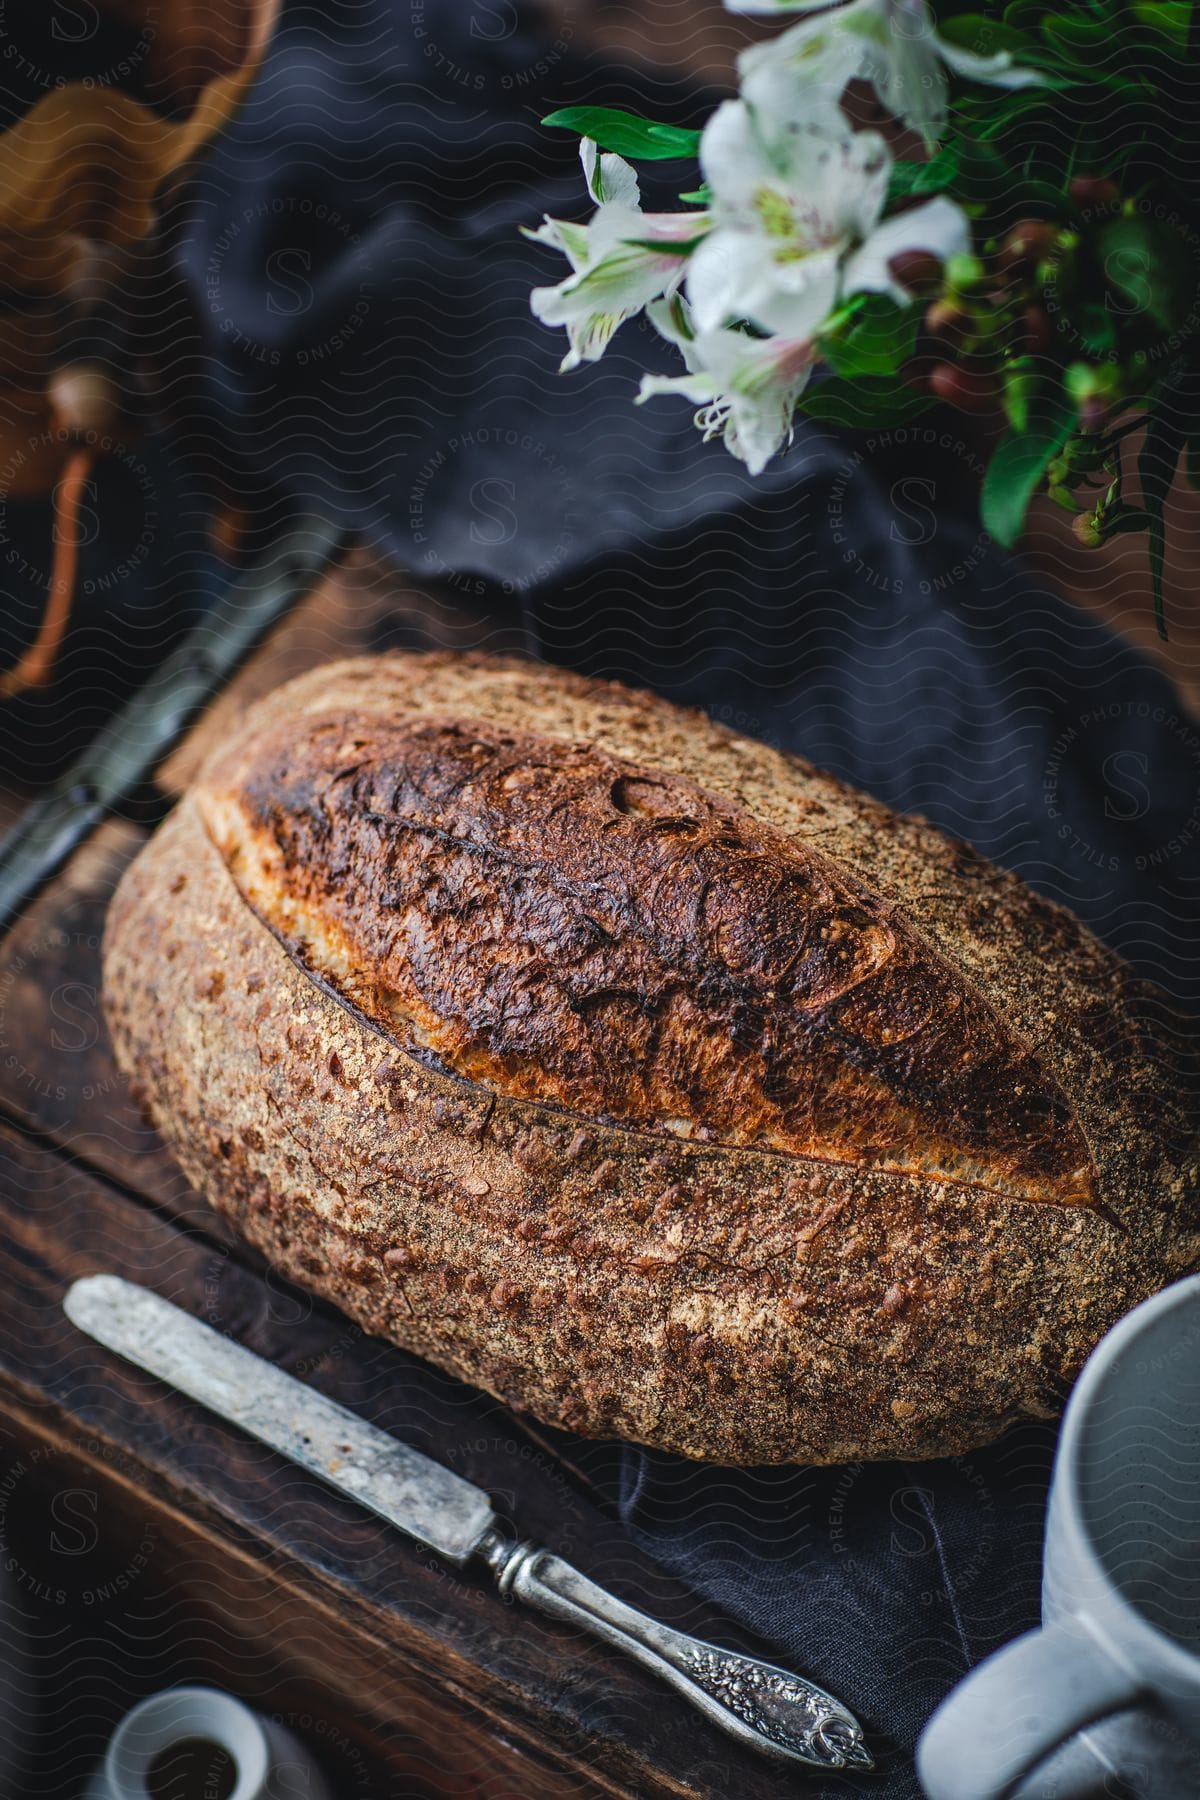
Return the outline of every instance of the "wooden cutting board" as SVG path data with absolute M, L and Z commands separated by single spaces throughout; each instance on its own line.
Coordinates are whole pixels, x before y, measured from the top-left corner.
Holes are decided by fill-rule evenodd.
M 104 1268 L 145 1283 L 396 1434 L 423 1445 L 499 1497 L 522 1526 L 610 1587 L 682 1628 L 762 1651 L 639 1554 L 604 1508 L 573 1448 L 372 1338 L 281 1280 L 192 1193 L 132 1101 L 110 1055 L 99 996 L 102 919 L 116 881 L 145 838 L 144 826 L 106 821 L 0 943 L 0 1551 L 30 1615 L 42 1705 L 37 1792 L 73 1796 L 120 1713 L 143 1693 L 177 1680 L 210 1680 L 290 1723 L 328 1767 L 341 1800 L 591 1797 L 850 1795 L 862 1784 L 834 1777 L 803 1781 L 739 1750 L 621 1656 L 499 1600 L 485 1576 L 458 1575 L 221 1422 L 93 1346 L 65 1322 L 60 1301 L 73 1278 Z M 323 659 L 391 646 L 519 648 L 490 622 L 407 589 L 385 569 L 354 557 L 293 613 L 170 757 L 158 778 L 167 801 L 251 698 Z

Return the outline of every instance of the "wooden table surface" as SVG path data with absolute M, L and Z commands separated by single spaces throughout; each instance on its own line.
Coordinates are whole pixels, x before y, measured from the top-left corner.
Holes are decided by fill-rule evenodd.
M 0 952 L 0 1554 L 31 1619 L 32 1665 L 41 1715 L 35 1763 L 38 1794 L 73 1796 L 121 1711 L 143 1693 L 181 1679 L 211 1680 L 292 1724 L 332 1772 L 339 1800 L 444 1795 L 533 1800 L 541 1796 L 832 1796 L 869 1791 L 870 1782 L 799 1778 L 737 1749 L 675 1697 L 616 1653 L 501 1601 L 485 1576 L 455 1573 L 253 1442 L 93 1345 L 64 1320 L 61 1298 L 74 1277 L 106 1268 L 143 1282 L 386 1428 L 427 1447 L 497 1496 L 522 1526 L 613 1589 L 680 1627 L 761 1651 L 639 1553 L 604 1507 L 565 1443 L 417 1364 L 284 1283 L 191 1192 L 132 1102 L 110 1056 L 99 998 L 100 939 L 107 899 L 147 828 L 110 819 L 10 929 Z M 353 559 L 278 630 L 158 774 L 167 801 L 250 697 L 324 658 L 392 644 L 512 647 L 464 610 L 441 608 L 362 559 Z

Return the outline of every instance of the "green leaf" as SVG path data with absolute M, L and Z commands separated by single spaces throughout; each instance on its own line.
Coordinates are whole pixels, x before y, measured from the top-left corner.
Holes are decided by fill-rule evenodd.
M 1014 0 L 1004 8 L 1003 16 L 1004 24 L 1007 29 L 1020 31 L 1028 34 L 1035 33 L 1039 28 L 1047 10 L 1044 0 Z M 945 31 L 944 23 L 938 29 Z
M 558 110 L 543 118 L 542 125 L 570 130 L 595 141 L 601 149 L 635 160 L 663 160 L 696 156 L 701 136 L 699 131 L 644 120 L 617 109 L 589 106 L 577 106 Z
M 980 13 L 963 13 L 943 20 L 939 26 L 939 35 L 948 42 L 971 53 L 988 56 L 1008 50 L 1018 62 L 1038 57 L 1039 47 L 1035 39 L 1013 24 L 991 19 Z
M 848 324 L 839 331 L 820 340 L 822 354 L 837 374 L 846 377 L 868 377 L 892 375 L 913 354 L 921 308 L 920 304 L 900 305 L 885 296 L 872 294 L 863 299 Z
M 1115 30 L 1111 21 L 1084 18 L 1062 11 L 1049 14 L 1041 26 L 1043 38 L 1060 56 L 1068 74 L 1074 72 L 1078 80 L 1080 69 L 1102 68 L 1116 59 L 1119 54 L 1115 40 Z
M 1028 429 L 1030 407 L 1035 401 L 1041 385 L 1034 360 L 1030 358 L 1019 358 L 1009 365 L 1004 374 L 1003 399 L 1004 409 L 1009 422 L 1014 431 L 1022 433 Z
M 1193 0 L 1134 0 L 1129 10 L 1140 23 L 1168 38 L 1173 45 L 1181 49 L 1186 48 L 1193 9 Z
M 960 140 L 957 176 L 955 188 L 956 195 L 972 202 L 980 202 L 991 207 L 1002 207 L 1012 192 L 1015 173 L 1002 153 L 993 146 L 973 137 Z
M 1125 508 L 1116 518 L 1109 521 L 1105 528 L 1105 538 L 1146 530 L 1153 532 L 1153 517 L 1148 511 L 1132 508 Z
M 1104 356 L 1116 346 L 1115 322 L 1112 313 L 1099 301 L 1085 299 L 1080 305 L 1075 325 L 1080 341 L 1089 354 L 1096 357 Z
M 1029 407 L 1027 428 L 1023 431 L 1009 430 L 1001 439 L 991 459 L 982 485 L 981 510 L 983 523 L 990 535 L 1006 548 L 1012 548 L 1020 537 L 1028 507 L 1051 461 L 1071 435 L 1077 421 L 1074 409 L 1058 389 L 1042 390 L 1035 404 Z
M 1172 406 L 1173 390 L 1168 388 L 1159 403 L 1159 409 L 1152 414 L 1138 459 L 1138 470 L 1144 508 L 1149 517 L 1149 553 L 1156 625 L 1160 638 L 1167 639 L 1164 609 L 1163 578 L 1165 555 L 1165 531 L 1164 508 L 1184 444 L 1183 432 L 1177 420 L 1168 409 Z
M 806 391 L 796 409 L 819 422 L 859 429 L 883 428 L 903 424 L 929 410 L 936 402 L 931 394 L 913 388 L 896 379 L 843 379 L 835 376 Z
M 1197 274 L 1196 259 L 1182 233 L 1164 221 L 1138 215 L 1118 217 L 1104 227 L 1099 237 L 1099 253 L 1105 281 L 1116 300 L 1110 304 L 1116 325 L 1135 325 L 1140 315 L 1168 333 L 1183 329 L 1196 288 Z
M 1200 437 L 1193 437 L 1188 440 L 1185 453 L 1184 468 L 1185 476 L 1188 483 L 1193 489 L 1200 489 Z
M 888 198 L 893 203 L 902 199 L 941 193 L 951 186 L 957 173 L 959 159 L 957 145 L 950 144 L 943 146 L 928 162 L 896 161 L 890 175 Z
M 643 248 L 660 254 L 685 258 L 689 257 L 708 234 L 702 230 L 695 237 L 685 240 L 673 240 L 632 237 L 621 241 L 637 247 Z

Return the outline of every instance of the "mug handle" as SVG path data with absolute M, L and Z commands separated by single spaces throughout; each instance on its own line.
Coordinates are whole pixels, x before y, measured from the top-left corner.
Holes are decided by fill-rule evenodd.
M 1054 1624 L 1029 1632 L 990 1657 L 956 1687 L 927 1723 L 917 1749 L 917 1770 L 928 1800 L 1007 1800 L 1016 1785 L 1075 1732 L 1115 1712 L 1136 1704 L 1144 1691 L 1134 1675 L 1111 1656 L 1078 1621 L 1073 1631 Z

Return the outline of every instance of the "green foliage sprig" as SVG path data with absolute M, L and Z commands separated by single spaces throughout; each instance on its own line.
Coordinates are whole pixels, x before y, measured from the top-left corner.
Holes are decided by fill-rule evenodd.
M 599 210 L 590 228 L 549 221 L 538 235 L 569 254 L 573 275 L 534 296 L 540 315 L 573 333 L 568 364 L 599 355 L 619 323 L 643 307 L 687 361 L 685 376 L 646 378 L 642 395 L 680 390 L 702 405 L 696 421 L 756 469 L 785 439 L 795 413 L 868 430 L 902 423 L 939 401 L 1004 419 L 982 483 L 982 523 L 1002 545 L 1018 542 L 1034 495 L 1048 491 L 1088 546 L 1129 530 L 1147 533 L 1157 621 L 1163 635 L 1164 506 L 1178 469 L 1200 481 L 1200 103 L 1200 5 L 1187 0 L 1086 0 L 1067 11 L 1028 0 L 982 9 L 945 0 L 856 0 L 821 11 L 786 0 L 741 0 L 733 10 L 801 15 L 788 33 L 743 54 L 741 94 L 697 132 L 598 107 L 570 107 L 545 121 L 580 133 Z M 884 108 L 924 138 L 924 153 L 887 158 L 886 195 L 856 207 L 853 182 L 877 183 L 879 169 L 842 115 L 830 122 L 843 86 L 857 74 L 873 82 Z M 630 162 L 698 159 L 704 179 L 683 186 L 683 213 L 642 218 Z M 834 145 L 847 171 L 841 190 L 825 188 L 803 217 L 805 169 L 827 170 L 809 142 Z M 723 231 L 726 271 L 745 247 L 745 295 L 714 288 L 715 238 Z M 1136 499 L 1127 495 L 1127 439 L 1141 431 Z M 777 289 L 761 272 L 775 255 Z

